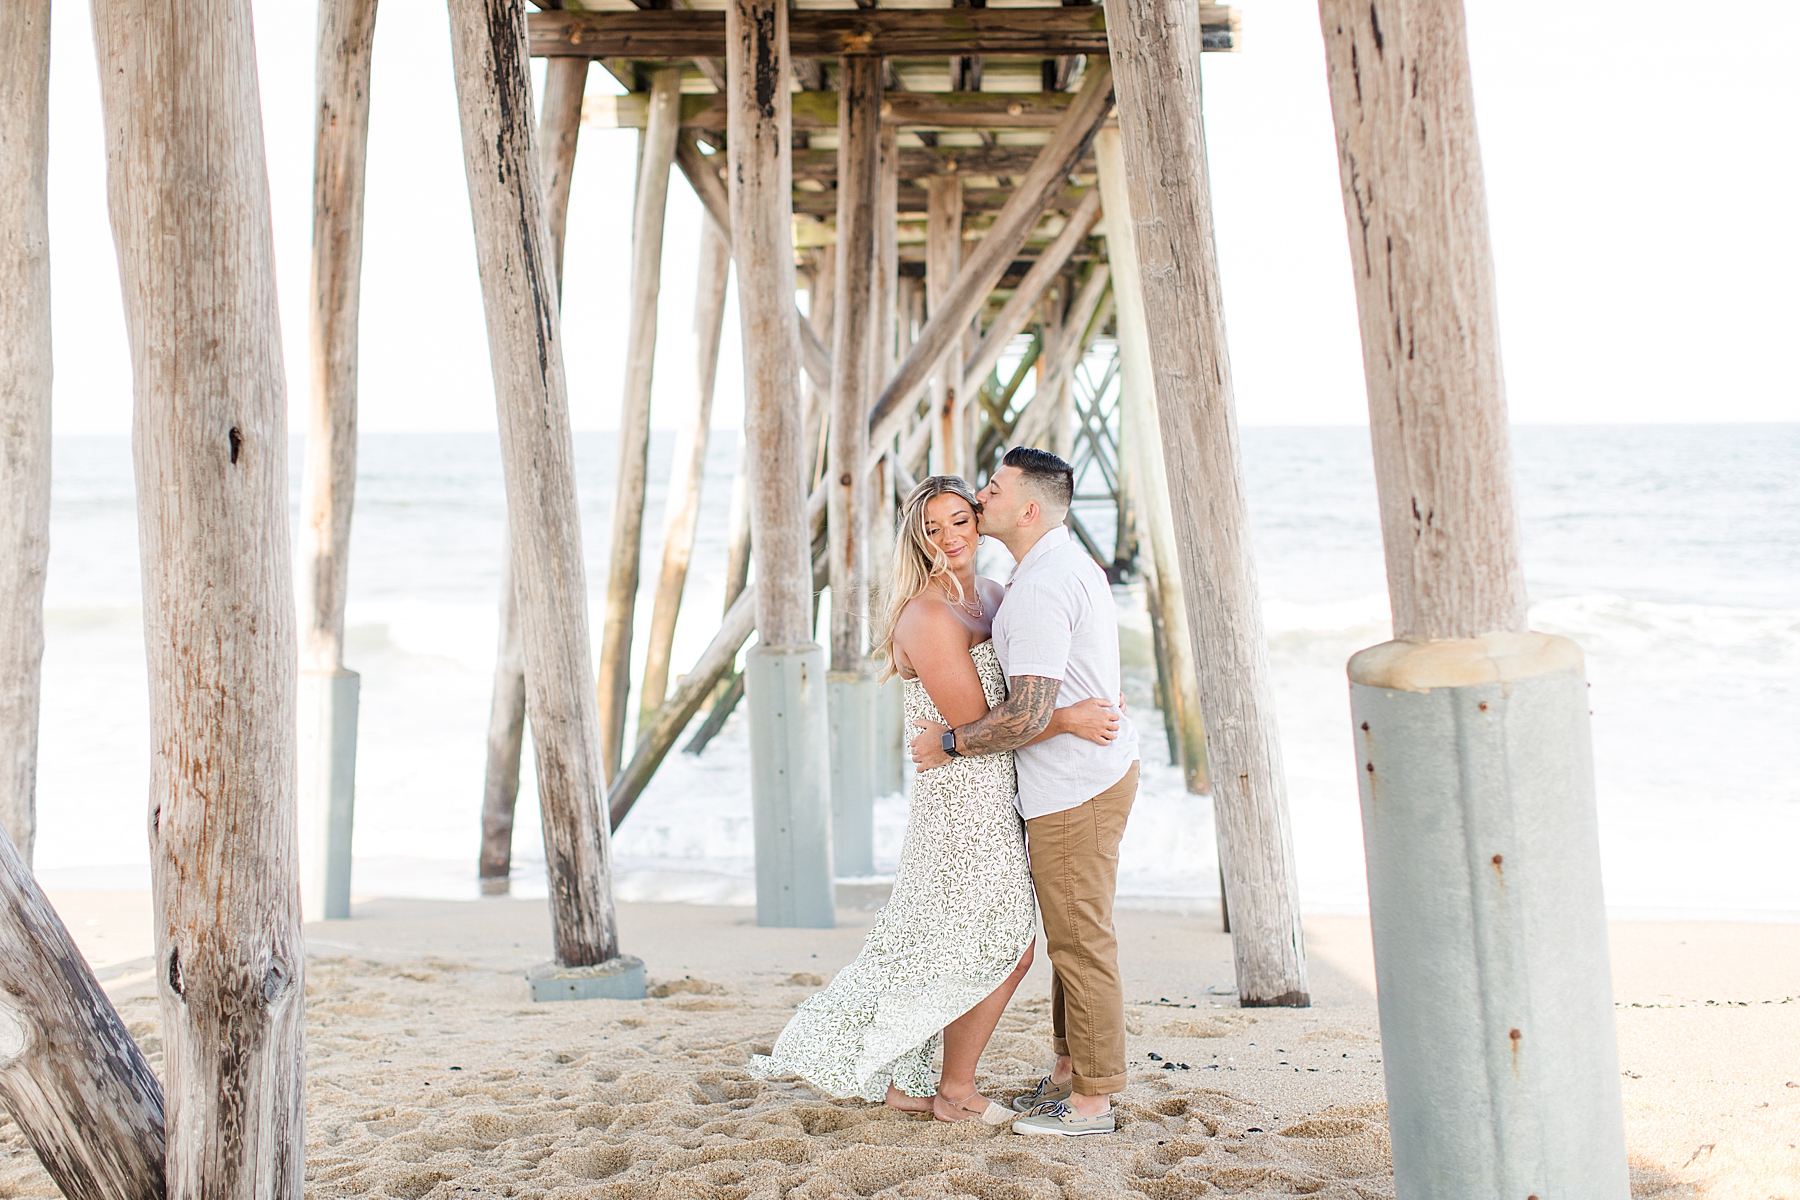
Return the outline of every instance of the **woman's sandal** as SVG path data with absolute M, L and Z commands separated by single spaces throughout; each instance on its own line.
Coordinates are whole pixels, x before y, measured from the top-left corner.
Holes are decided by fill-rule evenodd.
M 979 1117 L 985 1125 L 996 1126 L 1005 1124 L 1017 1116 L 1013 1111 L 985 1098 L 977 1091 L 960 1101 L 953 1101 L 939 1091 L 935 1099 L 941 1100 L 946 1108 L 964 1115 L 947 1117 L 938 1112 L 934 1101 L 933 1112 L 936 1119 L 948 1123 L 959 1123 Z M 984 1108 L 973 1107 L 970 1101 L 983 1100 Z

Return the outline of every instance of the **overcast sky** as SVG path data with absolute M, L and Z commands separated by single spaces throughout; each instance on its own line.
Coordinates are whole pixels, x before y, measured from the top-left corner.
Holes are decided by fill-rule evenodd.
M 1793 365 L 1800 330 L 1800 74 L 1790 59 L 1800 40 L 1800 5 L 1784 0 L 1725 0 L 1699 7 L 1669 0 L 1570 0 L 1540 8 L 1471 0 L 1470 37 L 1495 256 L 1508 398 L 1516 422 L 1786 421 L 1800 419 L 1800 388 Z M 1302 0 L 1247 0 L 1243 52 L 1204 57 L 1206 117 L 1237 407 L 1244 424 L 1362 424 L 1366 417 L 1356 319 L 1316 9 Z M 442 0 L 381 0 L 375 56 L 362 311 L 361 410 L 364 430 L 487 430 L 495 420 Z M 58 0 L 53 26 L 51 208 L 58 433 L 126 433 L 131 380 L 113 248 L 105 211 L 104 153 L 87 5 Z M 615 428 L 622 373 L 635 132 L 587 130 L 581 143 L 570 215 L 563 324 L 575 427 Z M 257 0 L 255 13 L 290 394 L 296 413 L 306 400 L 305 288 L 310 232 L 313 5 Z M 692 381 L 690 321 L 700 207 L 677 173 L 671 192 L 656 376 L 657 426 L 667 426 Z M 741 418 L 735 305 L 728 313 L 715 422 L 735 427 Z M 597 68 L 590 89 L 615 90 Z

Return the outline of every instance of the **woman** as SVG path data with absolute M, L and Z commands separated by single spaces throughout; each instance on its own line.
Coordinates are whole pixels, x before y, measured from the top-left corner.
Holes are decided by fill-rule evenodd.
M 796 1074 L 832 1097 L 856 1096 L 952 1122 L 978 1118 L 997 1125 L 1017 1115 L 980 1095 L 974 1081 L 976 1064 L 1014 990 L 1030 965 L 1036 912 L 1010 753 L 963 759 L 915 776 L 903 848 L 892 895 L 869 934 L 859 957 L 800 1007 L 769 1055 L 754 1058 L 751 1071 L 764 1076 Z M 893 571 L 875 652 L 889 663 L 883 677 L 903 676 L 907 719 L 957 725 L 976 720 L 1005 697 L 1005 683 L 990 638 L 994 613 L 1006 595 L 1004 585 L 975 575 L 979 502 L 963 479 L 936 475 L 915 488 L 900 517 Z M 1119 714 L 1094 701 L 1057 711 L 1041 738 L 1069 732 L 1103 744 L 1113 739 Z M 932 1059 L 940 1034 L 945 1048 L 942 1079 L 932 1082 Z

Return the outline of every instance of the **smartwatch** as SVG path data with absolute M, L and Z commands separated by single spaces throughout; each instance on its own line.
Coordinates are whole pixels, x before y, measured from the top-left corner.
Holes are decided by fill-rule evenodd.
M 955 732 L 952 728 L 941 735 L 941 746 L 944 753 L 951 758 L 959 758 L 963 757 L 957 749 L 955 743 Z

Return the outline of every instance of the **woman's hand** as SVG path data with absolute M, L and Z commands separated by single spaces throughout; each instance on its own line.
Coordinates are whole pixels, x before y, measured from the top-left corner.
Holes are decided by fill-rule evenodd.
M 919 771 L 932 770 L 949 762 L 949 756 L 942 750 L 942 735 L 949 727 L 929 721 L 920 721 L 908 725 L 908 732 L 918 731 L 910 741 L 911 754 L 916 767 Z
M 1054 711 L 1049 727 L 1045 731 L 1047 735 L 1069 733 L 1094 743 L 1106 745 L 1117 737 L 1122 716 L 1122 705 L 1116 708 L 1094 697 Z

